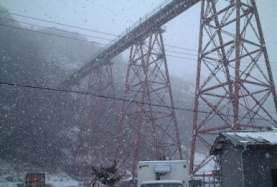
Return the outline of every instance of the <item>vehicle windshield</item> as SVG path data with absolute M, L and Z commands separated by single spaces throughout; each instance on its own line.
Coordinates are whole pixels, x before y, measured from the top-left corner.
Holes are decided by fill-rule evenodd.
M 142 187 L 183 187 L 182 184 L 144 184 L 142 185 L 140 186 Z

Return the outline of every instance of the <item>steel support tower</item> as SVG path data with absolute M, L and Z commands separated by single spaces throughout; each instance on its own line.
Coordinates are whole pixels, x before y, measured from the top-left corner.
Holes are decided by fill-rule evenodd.
M 136 176 L 136 165 L 139 160 L 165 159 L 166 157 L 170 159 L 183 159 L 182 153 L 178 125 L 175 112 L 174 105 L 167 64 L 162 35 L 163 29 L 153 29 L 147 38 L 136 41 L 131 47 L 125 87 L 126 88 L 122 107 L 122 111 L 117 130 L 117 149 L 116 154 L 118 158 L 122 160 L 125 169 L 131 169 L 132 177 Z
M 226 1 L 208 0 L 202 0 L 199 41 L 197 72 L 193 126 L 190 163 L 190 174 L 197 176 L 201 170 L 205 165 L 209 164 L 212 157 L 207 157 L 201 160 L 196 160 L 196 153 L 201 153 L 208 152 L 217 134 L 222 131 L 235 130 L 245 130 L 258 129 L 268 127 L 276 127 L 277 124 L 276 119 L 277 98 L 268 56 L 262 30 L 257 8 L 254 0 L 230 0 Z
M 113 122 L 117 119 L 113 114 L 116 110 L 115 91 L 113 81 L 112 69 L 111 64 L 108 64 L 90 73 L 90 74 L 80 85 L 79 90 L 86 90 L 84 95 L 79 95 L 77 99 L 78 104 L 82 106 L 80 111 L 79 122 L 79 135 L 76 144 L 76 148 L 75 161 L 82 167 L 80 172 L 84 177 L 91 175 L 91 165 L 94 163 L 105 163 L 111 161 L 114 157 L 110 153 L 116 146 L 113 140 L 116 136 L 115 132 L 116 128 L 116 123 Z

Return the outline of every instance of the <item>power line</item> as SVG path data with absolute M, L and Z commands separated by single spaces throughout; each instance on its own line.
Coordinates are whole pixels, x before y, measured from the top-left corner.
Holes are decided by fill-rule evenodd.
M 165 105 L 154 104 L 148 103 L 144 103 L 137 101 L 133 100 L 129 100 L 121 98 L 108 96 L 101 95 L 95 94 L 89 92 L 83 91 L 69 90 L 53 88 L 44 86 L 45 87 L 40 86 L 24 85 L 22 84 L 12 83 L 0 81 L 0 84 L 3 85 L 13 86 L 23 88 L 37 89 L 51 91 L 67 93 L 74 93 L 83 95 L 87 95 L 97 97 L 103 98 L 116 100 L 121 101 L 127 101 L 136 103 L 140 104 L 144 104 L 154 106 L 166 108 L 181 110 L 193 111 L 194 110 L 180 108 L 176 107 L 173 107 Z M 204 111 L 203 111 L 205 113 L 209 113 Z
M 73 34 L 77 34 L 81 36 L 83 36 L 101 39 L 101 40 L 105 40 L 109 41 L 114 42 L 115 40 L 105 38 L 89 35 L 80 34 L 75 32 L 68 31 L 55 28 L 48 27 L 35 24 L 28 23 L 26 22 L 18 21 L 0 17 L 0 19 L 16 22 L 25 24 L 33 26 L 55 30 Z M 114 35 L 112 34 L 99 31 L 92 30 L 79 27 L 77 27 L 61 23 L 49 21 L 32 17 L 28 16 L 26 16 L 14 13 L 10 13 L 10 14 L 28 18 L 41 21 L 46 22 L 57 24 L 80 29 L 85 30 L 92 31 L 90 32 L 104 33 L 110 35 L 117 36 L 119 35 Z M 36 31 L 29 29 L 21 28 L 13 26 L 9 26 L 15 28 L 29 31 L 33 32 L 37 32 L 43 34 L 51 35 L 59 37 L 65 38 L 82 41 L 85 42 L 94 43 L 102 45 L 108 45 L 98 42 L 92 41 L 92 42 L 75 38 L 63 36 L 55 34 L 46 33 L 41 31 Z M 180 49 L 197 52 L 197 50 L 176 46 L 170 45 L 164 45 L 173 48 Z M 199 56 L 196 54 L 186 53 L 177 51 L 167 50 L 165 51 L 174 53 L 187 55 L 192 56 Z M 196 60 L 198 59 L 194 59 L 185 57 L 183 57 L 172 55 L 168 55 L 167 53 L 167 56 L 170 56 L 176 58 L 190 60 Z M 8 14 L 9 12 L 0 10 L 0 12 L 3 12 Z M 2 23 L 2 26 L 10 27 L 7 25 L 3 25 Z M 262 64 L 263 67 L 267 66 L 264 64 Z M 271 65 L 271 69 L 275 69 L 276 68 L 272 68 L 273 66 Z M 259 61 L 262 62 L 266 62 L 264 61 Z M 274 63 L 276 62 L 272 62 L 270 63 Z
M 0 16 L 0 19 L 5 20 L 6 20 L 10 21 L 24 24 L 32 26 L 40 27 L 41 28 L 45 28 L 50 30 L 54 30 L 64 32 L 78 35 L 83 36 L 94 38 L 100 39 L 102 40 L 115 41 L 115 40 L 104 38 L 91 35 L 82 34 L 76 33 L 78 32 L 73 32 L 69 31 L 56 28 L 48 27 L 35 24 L 28 23 L 26 22 L 18 21 L 10 19 L 2 18 Z
M 196 110 L 178 107 L 174 107 L 166 105 L 154 104 L 150 103 L 146 103 L 138 101 L 131 99 L 130 100 L 116 97 L 107 96 L 96 94 L 91 93 L 86 91 L 82 91 L 70 90 L 60 89 L 48 87 L 35 86 L 29 85 L 25 85 L 14 83 L 12 83 L 0 81 L 1 86 L 2 85 L 13 86 L 23 88 L 37 89 L 51 91 L 66 93 L 73 93 L 90 96 L 102 98 L 115 100 L 120 101 L 126 101 L 132 103 L 140 104 L 158 107 L 173 109 L 178 110 L 193 112 L 195 112 L 197 111 Z M 266 119 L 262 118 L 246 117 L 245 118 L 249 119 L 253 119 L 265 121 L 273 121 L 271 120 Z M 210 112 L 202 111 L 197 110 L 199 111 L 196 112 L 208 114 L 210 114 Z M 232 115 L 226 115 L 224 116 L 235 117 Z
M 116 41 L 115 40 L 99 37 L 95 36 L 80 34 L 80 33 L 63 30 L 55 28 L 48 27 L 35 24 L 28 23 L 26 22 L 18 21 L 0 17 L 0 19 L 16 22 L 33 26 L 50 29 L 51 30 L 55 30 L 68 33 L 75 34 L 82 36 L 84 36 L 96 38 L 104 40 L 112 41 Z M 74 38 L 59 35 L 48 33 L 46 33 L 41 31 L 37 31 L 30 29 L 23 28 L 17 27 L 10 25 L 6 25 L 0 24 L 0 25 L 4 26 L 9 27 L 20 29 L 34 32 L 38 32 L 44 34 L 50 35 L 67 38 L 72 39 Z M 192 56 L 196 56 L 198 55 L 187 53 L 179 52 L 177 51 L 167 50 L 165 51 L 176 53 L 188 55 Z M 166 46 L 174 48 L 185 49 L 185 50 L 196 51 L 194 50 L 185 48 L 176 46 L 168 45 L 164 45 Z M 87 42 L 86 40 L 82 40 L 75 38 L 73 39 Z M 106 44 L 95 42 L 92 43 L 97 43 L 101 45 L 106 45 Z M 186 59 L 188 58 L 181 57 L 177 57 L 178 58 L 182 58 Z M 175 57 L 177 56 L 170 55 L 168 56 L 172 56 Z M 192 59 L 190 60 L 194 60 L 196 59 Z M 1 13 L 1 9 L 0 11 Z M 35 17 L 34 19 L 36 19 Z
M 166 46 L 179 49 L 184 49 L 185 50 L 199 52 L 197 50 L 186 48 L 178 46 L 168 45 L 164 45 Z
M 165 49 L 166 52 L 170 52 L 178 54 L 182 54 L 192 56 L 198 57 L 198 55 L 196 54 L 186 53 L 177 51 L 173 51 L 171 50 Z M 277 62 L 275 62 L 269 61 L 274 64 L 270 64 L 271 66 L 271 69 L 275 69 L 276 68 L 272 68 L 274 65 L 277 66 L 275 63 L 277 63 Z M 182 58 L 184 57 L 169 55 L 166 56 L 170 56 L 178 58 Z M 249 59 L 243 59 L 242 63 L 243 62 L 245 62 L 251 60 Z M 177 47 L 174 48 L 186 49 L 188 50 L 187 48 Z M 198 59 L 185 58 L 188 59 L 192 60 L 196 60 Z M 266 64 L 265 64 L 261 64 L 259 65 L 266 66 Z M 266 62 L 264 61 L 256 61 L 259 62 Z M 175 46 L 171 46 L 169 47 L 173 47 Z M 191 51 L 195 51 L 197 50 L 193 50 Z M 213 55 L 217 56 L 216 54 Z
M 78 39 L 76 38 L 68 37 L 60 35 L 49 33 L 44 32 L 30 29 L 23 28 L 9 25 L 6 25 L 0 24 L 2 26 L 4 26 L 19 29 L 29 31 L 31 32 L 35 32 L 43 34 L 55 36 L 63 38 L 66 38 L 74 40 L 86 42 L 99 44 L 102 45 L 107 45 L 102 43 L 91 41 Z M 53 30 L 56 30 L 69 33 L 76 34 L 83 36 L 88 36 L 90 35 L 85 35 L 68 31 L 61 30 L 59 29 L 51 28 L 43 26 L 21 22 L 18 23 L 22 23 L 27 24 L 29 25 L 41 27 Z M 167 54 L 167 56 L 171 56 L 172 57 L 181 59 L 197 61 L 197 59 L 190 58 L 178 56 Z M 175 53 L 188 55 L 193 56 L 198 56 L 193 54 L 180 52 L 170 50 L 166 50 L 166 52 L 170 52 Z M 94 37 L 96 36 L 90 36 L 93 37 L 101 39 L 103 39 L 105 38 Z M 115 40 L 106 39 L 107 40 L 113 41 Z M 11 20 L 9 21 L 13 21 L 15 20 Z M 0 18 L 1 19 L 3 19 L 4 18 Z M 7 19 L 5 20 L 10 20 L 8 19 Z
M 4 11 L 0 10 L 0 12 L 3 12 L 7 14 L 15 15 L 21 17 L 27 18 L 39 21 L 50 23 L 58 25 L 66 26 L 68 27 L 75 28 L 88 31 L 98 33 L 104 34 L 112 36 L 120 37 L 120 35 L 117 35 L 101 31 L 98 31 L 90 29 L 74 26 L 62 23 L 51 21 L 46 20 L 38 18 L 36 18 L 29 16 L 19 14 L 15 13 L 11 13 L 7 11 Z M 197 50 L 186 48 L 178 46 L 168 45 L 164 45 L 172 48 L 187 50 L 189 51 L 193 51 L 197 52 Z M 17 22 L 19 22 L 18 20 Z
M 188 60 L 193 61 L 197 61 L 198 59 L 189 58 L 185 57 L 172 55 L 168 54 L 165 55 L 167 56 L 174 57 L 175 58 Z M 272 66 L 271 67 L 272 70 L 276 70 L 277 68 L 276 68 Z M 247 67 L 247 65 L 242 64 L 241 63 L 242 67 Z M 264 69 L 266 67 L 265 63 L 264 65 L 262 65 Z M 181 51 L 180 54 L 182 54 Z M 164 50 L 167 51 L 169 50 Z M 193 56 L 195 55 L 190 55 Z
M 178 56 L 167 54 L 165 55 L 168 56 L 176 58 L 189 60 L 196 61 L 197 61 L 197 59 L 189 58 Z
M 65 38 L 81 41 L 86 42 L 92 43 L 96 43 L 102 45 L 107 45 L 102 43 L 97 42 L 87 41 L 88 40 L 83 40 L 76 38 L 68 37 L 60 35 L 49 33 L 44 32 L 30 29 L 18 27 L 10 25 L 8 25 L 0 24 L 0 26 L 2 26 L 14 28 L 21 30 L 23 30 L 33 32 L 44 34 L 51 36 L 55 36 Z M 36 25 L 27 23 L 30 25 L 46 28 L 54 30 L 57 30 L 71 33 L 73 32 L 65 31 L 57 29 L 41 26 Z M 197 60 L 195 59 L 187 58 L 178 56 L 170 55 L 166 55 L 169 56 L 177 58 L 193 60 Z M 168 52 L 173 52 L 183 54 L 184 54 L 186 53 L 171 51 Z M 85 36 L 82 34 L 80 34 L 78 35 Z M 77 34 L 79 33 L 73 33 L 73 34 Z M 0 19 L 4 19 L 2 18 L 0 18 Z M 19 23 L 21 23 L 20 21 Z M 108 38 L 107 40 L 109 40 Z M 110 41 L 112 41 L 111 39 Z M 167 49 L 166 51 L 168 51 Z
M 186 53 L 177 51 L 173 51 L 171 50 L 165 49 L 165 51 L 174 53 L 187 55 L 192 56 L 197 56 L 195 57 L 199 56 L 196 54 Z
M 36 18 L 29 16 L 24 15 L 16 13 L 14 13 L 7 11 L 0 10 L 0 12 L 4 12 L 4 13 L 13 15 L 17 16 L 31 19 L 44 22 L 50 23 L 58 25 L 66 26 L 68 27 L 75 28 L 92 32 L 99 33 L 112 36 L 120 37 L 120 35 L 116 35 L 114 34 L 101 31 L 89 29 L 81 27 L 70 25 L 53 21 L 46 20 L 38 18 Z M 191 51 L 198 52 L 198 51 L 194 49 L 186 48 L 178 46 L 170 45 L 164 45 L 166 46 L 178 49 L 181 49 Z M 115 41 L 115 40 L 108 39 L 104 38 L 96 37 L 97 38 L 106 40 Z M 58 30 L 66 32 L 74 33 L 75 32 L 66 31 L 58 29 L 55 30 Z M 83 36 L 94 37 L 96 36 L 83 35 Z M 27 23 L 22 22 L 20 23 L 28 24 L 30 23 Z M 193 54 L 187 54 L 189 55 L 196 56 Z M 37 26 L 39 27 L 43 27 L 45 26 Z M 50 29 L 51 28 L 47 27 L 46 28 Z M 271 62 L 273 63 L 277 63 L 277 62 Z M 0 18 L 1 19 L 6 19 L 4 18 Z M 9 20 L 12 21 L 16 21 L 14 20 Z M 18 20 L 17 22 L 19 22 Z M 38 25 L 34 25 L 36 26 Z M 75 34 L 77 34 L 76 32 Z
M 90 43 L 97 44 L 105 46 L 108 45 L 103 43 L 92 41 L 84 40 L 76 38 L 64 36 L 56 34 L 44 32 L 36 30 L 29 29 L 25 28 L 17 27 L 16 26 L 0 24 L 0 26 L 8 27 L 26 31 L 38 33 L 43 34 L 50 36 L 54 36 L 62 38 L 74 40 L 79 41 Z M 167 54 L 167 56 L 168 56 L 181 59 L 197 61 L 197 59 L 190 58 L 178 56 Z M 182 54 L 194 56 L 198 56 L 197 55 L 186 53 L 174 51 L 169 50 L 165 50 L 166 52 L 170 52 Z M 68 31 L 63 31 L 71 33 L 73 32 Z M 276 69 L 274 68 L 270 68 L 274 70 Z M 81 34 L 80 34 L 78 35 L 85 36 Z M 58 30 L 56 29 L 51 29 L 53 30 Z M 73 33 L 74 34 L 79 34 L 77 33 Z M 45 26 L 40 26 L 43 27 Z M 49 27 L 44 27 L 47 28 Z M 62 31 L 64 30 L 59 30 Z M 50 29 L 52 28 L 48 28 Z
M 0 26 L 9 27 L 17 29 L 22 30 L 33 32 L 47 35 L 51 36 L 55 36 L 57 37 L 69 39 L 73 40 L 86 42 L 91 43 L 103 45 L 107 45 L 102 43 L 92 41 L 84 40 L 71 37 L 64 36 L 56 34 L 52 34 L 51 32 L 51 34 L 46 32 L 31 30 L 33 29 L 28 29 L 14 26 L 8 25 L 0 24 Z
M 68 27 L 75 28 L 83 30 L 92 32 L 99 33 L 112 36 L 117 36 L 117 37 L 120 35 L 117 35 L 105 32 L 99 31 L 94 30 L 80 27 L 66 24 L 56 22 L 42 19 L 38 18 L 35 18 L 30 16 L 22 15 L 17 13 L 13 13 L 6 11 L 4 11 L 0 10 L 0 12 L 4 12 L 4 13 L 13 15 L 17 16 L 31 19 L 44 22 L 50 23 L 58 25 L 60 25 Z

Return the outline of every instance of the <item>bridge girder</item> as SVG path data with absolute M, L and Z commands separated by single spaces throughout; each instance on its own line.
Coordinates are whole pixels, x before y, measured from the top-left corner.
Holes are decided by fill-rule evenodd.
M 169 3 L 163 7 L 162 7 L 156 12 L 144 20 L 139 20 L 133 28 L 129 28 L 127 33 L 122 36 L 120 36 L 118 40 L 103 50 L 98 53 L 94 59 L 93 59 L 79 70 L 72 75 L 66 80 L 61 84 L 61 87 L 66 88 L 73 85 L 78 85 L 81 79 L 85 77 L 94 69 L 96 69 L 110 62 L 110 60 L 127 49 L 133 44 L 149 36 L 152 30 L 159 28 L 166 23 L 182 13 L 187 10 L 200 1 L 201 0 L 174 0 Z

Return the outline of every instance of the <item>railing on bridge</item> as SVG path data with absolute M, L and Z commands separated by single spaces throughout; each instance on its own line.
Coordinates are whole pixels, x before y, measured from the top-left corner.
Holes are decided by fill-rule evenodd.
M 110 40 L 112 41 L 107 44 L 100 50 L 96 53 L 95 57 L 97 57 L 98 56 L 108 48 L 113 45 L 113 44 L 121 39 L 126 35 L 132 31 L 137 27 L 143 22 L 158 12 L 172 0 L 165 0 L 155 8 L 149 12 L 141 18 L 135 22 L 130 26 L 125 29 L 125 31 L 124 31 L 117 36 L 116 39 Z
M 160 27 L 166 23 L 190 8 L 201 0 L 166 0 L 158 7 L 149 13 L 142 19 L 136 22 L 119 36 L 119 39 L 109 45 L 98 53 L 95 58 L 77 72 L 70 76 L 67 80 L 62 83 L 62 87 L 67 87 L 71 85 L 78 84 L 78 82 L 92 71 L 93 69 L 106 64 L 109 64 L 111 59 L 125 50 L 129 47 L 136 41 L 144 38 L 148 36 L 151 31 L 152 30 Z

